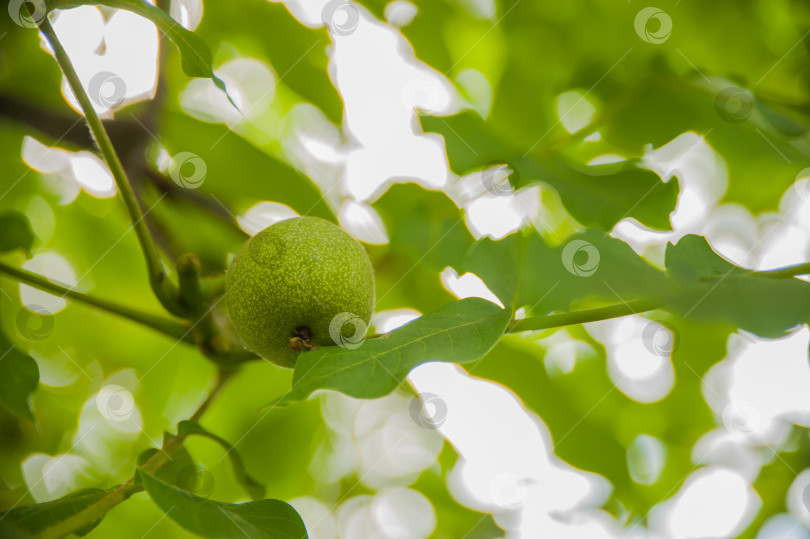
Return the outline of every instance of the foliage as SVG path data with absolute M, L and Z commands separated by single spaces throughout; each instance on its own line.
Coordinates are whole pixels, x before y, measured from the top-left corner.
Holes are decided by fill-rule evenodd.
M 380 495 L 358 467 L 333 478 L 329 457 L 347 442 L 329 402 L 333 390 L 353 399 L 412 398 L 411 371 L 428 362 L 449 362 L 511 391 L 549 430 L 557 458 L 609 481 L 610 493 L 600 505 L 623 525 L 648 524 L 652 509 L 676 493 L 699 464 L 692 449 L 725 421 L 704 395 L 708 372 L 733 354 L 734 337 L 788 338 L 810 322 L 807 245 L 795 245 L 803 263 L 759 272 L 758 247 L 791 213 L 790 200 L 810 201 L 806 167 L 810 158 L 810 74 L 806 67 L 809 6 L 797 1 L 664 2 L 655 22 L 640 20 L 639 6 L 602 0 L 571 2 L 411 0 L 417 14 L 407 25 L 384 27 L 407 38 L 400 47 L 453 83 L 459 105 L 446 111 L 422 109 L 412 118 L 415 135 L 442 142 L 453 178 L 441 191 L 406 181 L 390 182 L 360 205 L 383 226 L 388 240 L 366 245 L 375 268 L 378 313 L 405 308 L 422 314 L 408 323 L 365 339 L 303 352 L 292 372 L 261 361 L 240 345 L 223 306 L 223 274 L 253 225 L 245 216 L 262 201 L 345 224 L 342 209 L 351 198 L 340 184 L 344 170 L 295 152 L 309 122 L 350 148 L 352 136 L 333 62 L 339 40 L 390 15 L 388 1 L 329 2 L 349 14 L 346 21 L 302 24 L 300 14 L 274 2 L 207 2 L 199 28 L 192 32 L 171 17 L 169 2 L 46 0 L 0 21 L 0 151 L 4 164 L 0 199 L 0 534 L 44 537 L 158 535 L 162 537 L 304 537 L 308 532 L 294 500 L 314 496 L 333 508 L 348 499 Z M 94 112 L 100 98 L 75 70 L 51 26 L 66 9 L 100 5 L 106 22 L 116 8 L 147 18 L 176 49 L 160 45 L 158 91 L 146 101 L 110 107 L 115 115 Z M 662 352 L 646 336 L 643 345 L 673 365 L 672 391 L 651 402 L 629 396 L 610 371 L 612 345 L 591 322 L 626 316 L 667 329 L 676 341 Z M 452 471 L 465 456 L 440 440 L 434 461 L 402 481 L 431 500 L 437 516 L 434 537 L 502 536 L 497 511 L 471 507 L 448 490 Z M 784 496 L 807 461 L 807 425 L 796 419 L 782 443 L 752 447 L 775 455 L 750 481 L 764 504 L 742 535 L 753 538 L 767 519 L 786 510 Z M 24 157 L 28 138 L 101 158 L 115 181 L 116 197 L 105 197 Z M 722 204 L 753 222 L 746 265 L 721 255 L 722 240 L 677 214 L 699 192 L 710 199 L 709 214 Z M 507 235 L 479 234 L 471 222 L 474 202 L 519 200 L 538 207 Z M 275 69 L 262 110 L 223 75 L 229 62 L 251 58 Z M 655 481 L 640 482 L 633 469 L 637 439 L 654 436 L 667 450 L 666 462 Z M 494 297 L 460 299 L 441 284 L 448 269 L 478 275 Z M 230 104 L 225 117 L 207 116 L 189 105 L 188 94 L 199 82 Z M 628 224 L 673 241 L 648 250 L 623 238 L 619 227 Z M 80 276 L 60 283 L 40 257 L 58 253 Z M 554 340 L 564 337 L 579 346 L 570 369 L 555 364 Z M 58 91 L 63 75 L 79 104 L 91 136 Z M 426 422 L 416 398 L 409 413 L 428 438 L 441 426 Z M 53 491 L 44 471 L 49 465 L 72 478 Z M 679 163 L 666 162 L 676 141 L 693 141 Z M 688 180 L 686 157 L 698 159 L 706 175 Z

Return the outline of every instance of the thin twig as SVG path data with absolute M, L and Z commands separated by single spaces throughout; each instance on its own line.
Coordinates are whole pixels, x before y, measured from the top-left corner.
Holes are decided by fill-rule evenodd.
M 136 481 L 136 476 L 134 475 L 124 483 L 113 489 L 98 501 L 79 512 L 58 523 L 47 528 L 36 535 L 36 539 L 60 539 L 96 522 L 105 516 L 112 508 L 121 503 L 133 494 L 143 490 L 143 486 Z M 154 474 L 164 465 L 170 461 L 175 452 L 181 448 L 186 436 L 178 433 L 167 440 L 159 451 L 155 452 L 140 468 L 150 474 Z M 190 419 L 195 421 L 199 420 L 219 394 L 226 383 L 231 377 L 234 371 L 220 369 L 218 373 L 217 381 L 212 391 Z
M 86 120 L 99 149 L 115 180 L 127 208 L 146 260 L 152 287 L 156 295 L 165 308 L 174 314 L 181 315 L 185 314 L 178 300 L 176 287 L 168 277 L 156 247 L 150 235 L 142 209 L 136 198 L 132 186 L 124 168 L 104 126 L 96 113 L 92 103 L 83 86 L 67 53 L 61 44 L 47 17 L 43 17 L 39 24 L 39 28 L 45 36 L 53 49 L 55 57 L 82 109 Z
M 751 273 L 752 275 L 771 278 L 791 278 L 800 275 L 806 275 L 810 274 L 810 263 L 803 263 L 795 265 L 771 270 L 755 271 Z
M 97 307 L 103 310 L 142 324 L 176 339 L 180 339 L 193 344 L 195 339 L 190 334 L 188 325 L 182 322 L 151 314 L 101 298 L 96 297 L 68 287 L 52 282 L 41 276 L 20 268 L 16 268 L 0 262 L 0 272 L 16 280 L 41 290 L 59 295 Z
M 596 308 L 522 319 L 513 321 L 507 329 L 507 333 L 511 333 L 559 327 L 620 317 L 666 307 L 667 301 L 662 299 L 654 300 L 643 299 Z

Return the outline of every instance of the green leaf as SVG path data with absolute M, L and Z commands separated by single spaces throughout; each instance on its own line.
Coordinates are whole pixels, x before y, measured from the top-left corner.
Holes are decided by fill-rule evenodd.
M 375 280 L 377 291 L 377 310 L 383 310 L 407 306 L 425 313 L 437 310 L 455 298 L 442 285 L 436 275 L 448 266 L 459 268 L 474 240 L 465 223 L 463 213 L 444 192 L 428 190 L 415 183 L 394 184 L 373 204 L 383 221 L 389 236 L 389 244 L 382 246 L 365 246 L 375 268 Z
M 785 139 L 785 135 L 775 135 L 774 131 L 790 129 L 780 124 L 778 128 L 770 123 L 776 120 L 765 111 L 755 108 L 762 116 L 753 113 L 742 123 L 725 120 L 717 111 L 717 93 L 699 85 L 688 84 L 669 78 L 669 83 L 642 85 L 629 91 L 639 94 L 632 100 L 617 99 L 617 107 L 612 111 L 610 123 L 601 130 L 606 140 L 617 147 L 640 151 L 649 144 L 657 148 L 666 144 L 687 131 L 702 134 L 707 142 L 722 158 L 729 180 L 723 202 L 738 202 L 755 214 L 767 211 L 777 211 L 782 197 L 802 167 L 797 164 L 807 160 L 806 149 Z M 719 172 L 721 179 L 725 174 L 721 168 Z
M 227 43 L 234 46 L 243 55 L 255 58 L 266 59 L 283 79 L 275 82 L 277 95 L 288 92 L 282 88 L 287 87 L 323 111 L 334 124 L 340 125 L 344 106 L 341 97 L 329 76 L 329 33 L 326 27 L 312 27 L 302 24 L 283 3 L 271 2 L 253 2 L 249 4 L 250 16 L 245 16 L 244 10 L 235 8 L 231 2 L 209 2 L 205 7 L 205 15 L 195 32 L 210 43 Z
M 34 417 L 30 401 L 33 393 L 37 388 L 39 381 L 39 371 L 35 360 L 27 355 L 22 353 L 0 334 L 0 399 L 8 409 L 24 418 L 34 421 Z
M 424 130 L 436 132 L 444 136 L 450 165 L 455 173 L 465 174 L 484 167 L 495 161 L 504 161 L 515 170 L 520 180 L 516 187 L 521 187 L 542 181 L 554 187 L 559 193 L 565 207 L 575 218 L 586 226 L 610 229 L 621 219 L 632 217 L 651 227 L 665 230 L 670 228 L 668 214 L 674 209 L 677 196 L 677 182 L 663 183 L 660 177 L 650 171 L 641 169 L 630 163 L 600 167 L 575 166 L 557 155 L 535 156 L 528 147 L 523 148 L 507 146 L 502 138 L 498 140 L 482 119 L 476 113 L 468 111 L 449 118 L 421 117 Z
M 211 78 L 218 87 L 227 95 L 227 90 L 223 81 L 214 75 L 212 64 L 212 54 L 206 43 L 196 34 L 186 29 L 161 9 L 142 0 L 100 0 L 86 1 L 64 0 L 54 0 L 49 3 L 49 8 L 67 8 L 90 4 L 96 4 L 129 11 L 148 19 L 156 25 L 158 29 L 173 41 L 181 54 L 183 72 L 190 76 L 195 77 Z M 235 103 L 228 97 L 236 108 Z
M 12 412 L 31 421 L 35 421 L 31 403 L 31 398 L 39 383 L 39 369 L 35 360 L 15 346 L 3 333 L 0 328 L 0 401 Z
M 757 109 L 775 130 L 785 136 L 790 137 L 798 137 L 804 135 L 808 130 L 808 126 L 804 123 L 798 121 L 773 107 L 766 104 L 755 96 L 754 101 Z
M 0 216 L 0 252 L 7 252 L 17 249 L 21 249 L 28 253 L 30 252 L 35 237 L 28 220 L 24 215 L 14 211 L 9 211 Z
M 77 491 L 67 495 L 59 499 L 43 503 L 24 506 L 0 513 L 0 521 L 6 521 L 21 530 L 33 535 L 74 515 L 92 505 L 105 496 L 106 490 L 90 488 Z M 81 536 L 86 535 L 101 522 L 103 516 L 95 522 L 75 532 Z
M 704 237 L 691 235 L 683 238 L 676 244 L 668 244 L 666 254 L 666 266 L 677 281 L 688 285 L 673 303 L 672 310 L 685 318 L 713 322 L 729 323 L 763 337 L 776 338 L 783 336 L 786 331 L 810 320 L 810 283 L 794 278 L 781 279 L 761 276 L 727 262 L 714 252 Z
M 466 252 L 474 241 L 464 222 L 463 212 L 441 191 L 429 191 L 414 183 L 392 185 L 374 205 L 386 226 L 390 237 L 390 249 L 408 255 L 412 261 L 438 271 L 448 266 L 456 266 L 464 259 Z
M 669 274 L 677 279 L 685 281 L 694 281 L 704 277 L 721 277 L 730 273 L 744 271 L 715 253 L 711 248 L 704 237 L 696 235 L 687 235 L 680 239 L 676 245 L 668 244 L 666 254 L 666 267 Z
M 513 234 L 497 241 L 485 238 L 475 243 L 471 248 L 466 258 L 463 271 L 474 273 L 484 280 L 489 289 L 498 297 L 504 305 L 515 306 L 516 296 L 518 292 L 520 268 L 518 262 L 522 257 L 522 250 L 525 243 L 520 234 Z
M 503 334 L 511 316 L 511 309 L 501 309 L 496 305 L 480 298 L 468 298 L 449 304 L 435 312 L 423 316 L 381 337 L 364 341 L 358 348 L 326 347 L 300 354 L 295 368 L 292 389 L 280 401 L 284 403 L 305 398 L 317 389 L 333 389 L 358 398 L 377 398 L 390 393 L 403 381 L 412 368 L 423 363 L 434 361 L 463 363 L 475 360 L 491 349 Z
M 190 435 L 194 434 L 206 437 L 220 444 L 226 451 L 231 463 L 235 477 L 253 500 L 258 500 L 264 498 L 265 494 L 265 486 L 247 474 L 241 457 L 234 447 L 228 442 L 222 438 L 208 431 L 196 422 L 189 420 L 183 420 L 178 425 L 178 433 L 181 435 Z
M 645 297 L 657 296 L 669 286 L 664 273 L 651 265 L 636 253 L 625 242 L 611 237 L 603 230 L 591 229 L 571 237 L 555 248 L 549 249 L 537 235 L 529 235 L 522 264 L 521 303 L 535 305 L 537 312 L 567 311 L 577 304 L 594 306 L 598 304 L 624 302 Z
M 499 241 L 481 240 L 471 249 L 462 267 L 477 274 L 501 300 L 515 307 L 528 307 L 530 315 L 539 315 L 607 304 L 611 304 L 660 295 L 669 285 L 663 272 L 649 264 L 622 241 L 611 237 L 600 229 L 591 229 L 570 237 L 560 245 L 553 248 L 547 245 L 537 233 L 530 231 L 511 235 Z
M 307 537 L 307 531 L 301 518 L 290 505 L 282 501 L 269 499 L 238 504 L 231 504 L 213 501 L 195 496 L 177 488 L 139 469 L 137 473 L 151 499 L 170 517 L 186 529 L 204 537 L 228 539 L 232 537 L 266 538 L 273 539 L 301 539 Z
M 30 539 L 30 534 L 24 533 L 18 528 L 13 527 L 12 525 L 4 521 L 0 521 L 0 537 L 3 537 L 5 539 Z

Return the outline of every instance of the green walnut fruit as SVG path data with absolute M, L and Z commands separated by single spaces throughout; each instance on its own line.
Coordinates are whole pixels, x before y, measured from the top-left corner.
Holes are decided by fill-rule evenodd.
M 334 345 L 357 347 L 364 336 L 374 308 L 374 279 L 372 266 L 363 246 L 334 224 L 316 217 L 299 217 L 278 222 L 263 230 L 246 242 L 233 261 L 227 274 L 226 290 L 229 313 L 235 330 L 246 347 L 262 357 L 284 367 L 293 367 L 301 350 Z

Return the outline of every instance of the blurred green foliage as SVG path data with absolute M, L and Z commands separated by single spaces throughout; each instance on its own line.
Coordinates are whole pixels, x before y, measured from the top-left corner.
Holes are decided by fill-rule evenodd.
M 405 307 L 432 314 L 454 299 L 438 277 L 445 267 L 479 275 L 506 307 L 540 315 L 655 296 L 668 289 L 694 287 L 664 316 L 677 330 L 679 342 L 672 355 L 676 384 L 663 400 L 645 405 L 617 390 L 606 369 L 606 347 L 578 325 L 566 331 L 590 347 L 567 374 L 549 366 L 543 341 L 554 329 L 505 337 L 487 353 L 508 322 L 479 305 L 489 335 L 470 350 L 435 344 L 443 360 L 463 362 L 468 373 L 506 386 L 549 426 L 557 455 L 573 466 L 605 476 L 614 488 L 605 508 L 621 518 L 643 521 L 651 508 L 677 490 L 693 467 L 692 446 L 718 423 L 702 394 L 702 376 L 727 354 L 727 337 L 739 329 L 773 338 L 810 319 L 807 283 L 756 276 L 719 258 L 702 237 L 688 236 L 668 248 L 661 268 L 606 232 L 628 216 L 656 230 L 669 230 L 680 187 L 644 167 L 643 155 L 688 131 L 700 134 L 722 158 L 730 179 L 722 201 L 739 203 L 755 215 L 778 210 L 780 199 L 810 161 L 810 38 L 810 4 L 797 0 L 660 1 L 657 6 L 672 17 L 674 29 L 664 44 L 647 43 L 632 29 L 639 5 L 603 0 L 562 2 L 496 1 L 492 17 L 477 13 L 472 0 L 411 0 L 419 11 L 401 30 L 419 58 L 449 78 L 472 104 L 450 117 L 420 116 L 421 129 L 443 136 L 451 170 L 458 175 L 472 174 L 497 161 L 513 167 L 512 187 L 523 192 L 539 184 L 559 198 L 562 214 L 576 234 L 539 233 L 531 226 L 506 238 L 474 240 L 462 210 L 441 191 L 428 191 L 412 183 L 392 186 L 373 205 L 387 228 L 388 244 L 366 246 L 376 269 L 378 311 Z M 192 117 L 179 104 L 190 77 L 242 55 L 266 62 L 276 73 L 274 109 L 282 119 L 297 104 L 312 104 L 339 130 L 344 106 L 329 74 L 329 32 L 301 24 L 280 2 L 204 2 L 205 14 L 196 33 L 213 51 L 191 73 L 178 52 L 162 43 L 161 87 L 157 100 L 131 105 L 106 122 L 122 153 L 154 157 L 159 148 L 203 154 L 209 172 L 196 197 L 156 179 L 154 169 L 138 169 L 132 180 L 145 208 L 157 204 L 147 220 L 167 261 L 192 251 L 200 257 L 205 274 L 222 270 L 247 236 L 233 219 L 261 200 L 282 203 L 296 211 L 335 220 L 338 209 L 283 149 L 283 129 L 275 124 L 264 131 L 238 130 Z M 143 421 L 142 431 L 107 455 L 117 467 L 94 466 L 75 487 L 111 488 L 130 478 L 141 454 L 147 455 L 203 402 L 217 369 L 193 348 L 133 323 L 72 301 L 54 317 L 48 338 L 36 341 L 19 329 L 17 318 L 25 316 L 17 283 L 3 277 L 0 284 L 0 388 L 0 511 L 36 502 L 21 464 L 32 455 L 74 453 L 95 459 L 76 438 L 79 418 L 101 386 L 120 371 L 135 373 L 133 392 Z M 119 198 L 97 199 L 83 190 L 67 204 L 47 176 L 30 169 L 20 158 L 25 135 L 73 151 L 94 149 L 85 129 L 60 93 L 60 73 L 33 30 L 23 28 L 0 16 L 0 257 L 8 265 L 22 266 L 27 253 L 58 252 L 77 270 L 77 287 L 157 315 L 162 310 L 150 292 L 142 255 Z M 261 361 L 244 364 L 200 424 L 237 448 L 245 471 L 267 487 L 267 497 L 282 500 L 312 495 L 331 507 L 344 498 L 370 491 L 356 471 L 329 485 L 310 471 L 311 462 L 328 436 L 320 397 L 266 410 L 329 351 L 313 353 L 294 374 Z M 189 500 L 177 478 L 192 464 L 211 476 L 208 498 L 230 512 L 245 496 L 245 477 L 231 467 L 218 440 L 196 436 L 187 440 L 177 468 L 142 478 L 157 505 L 141 492 L 113 509 L 88 537 L 187 537 L 197 523 L 163 518 L 163 509 Z M 496 537 L 502 534 L 490 517 L 461 506 L 449 493 L 445 479 L 459 457 L 447 443 L 436 462 L 410 485 L 430 498 L 437 515 L 436 537 Z M 744 536 L 753 538 L 766 518 L 785 511 L 785 492 L 808 459 L 807 429 L 795 425 L 791 440 L 753 482 L 764 505 Z M 321 380 L 300 389 L 300 398 L 323 386 L 374 397 L 397 387 L 410 366 L 436 356 L 411 352 L 396 375 L 364 371 L 346 382 L 321 366 Z M 658 480 L 646 486 L 632 479 L 627 450 L 642 433 L 662 440 L 669 456 Z M 583 240 L 600 251 L 599 279 L 581 279 L 562 266 L 564 239 Z M 102 491 L 85 489 L 61 504 L 16 512 L 28 532 L 41 530 L 36 510 L 61 518 Z M 565 129 L 558 98 L 568 91 L 595 109 L 578 131 Z M 484 77 L 491 102 L 465 83 L 471 69 Z M 377 341 L 355 352 L 340 350 L 334 359 L 366 353 L 393 354 Z M 382 21 L 387 1 L 369 0 L 361 3 Z M 618 154 L 621 162 L 590 167 L 593 157 Z M 729 109 L 729 88 L 743 108 Z M 31 231 L 13 216 L 23 214 L 31 221 Z M 404 340 L 411 346 L 422 338 L 415 333 Z M 216 521 L 229 534 L 227 518 Z

